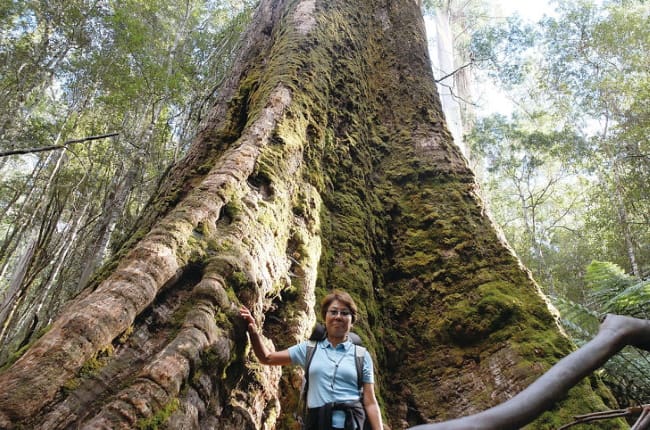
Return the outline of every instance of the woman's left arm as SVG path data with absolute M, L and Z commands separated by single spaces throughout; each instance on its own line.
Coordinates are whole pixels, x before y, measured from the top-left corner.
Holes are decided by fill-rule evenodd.
M 370 423 L 372 430 L 383 430 L 383 426 L 382 419 L 378 403 L 375 395 L 374 388 L 374 384 L 370 383 L 363 383 L 363 403 L 365 411 L 366 411 L 367 419 Z

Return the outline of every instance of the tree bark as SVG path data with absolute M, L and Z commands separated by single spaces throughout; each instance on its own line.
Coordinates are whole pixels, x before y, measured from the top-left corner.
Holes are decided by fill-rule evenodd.
M 417 426 L 410 430 L 465 430 L 469 429 L 484 430 L 501 430 L 518 429 L 532 421 L 539 415 L 549 408 L 563 396 L 579 381 L 599 368 L 624 347 L 630 345 L 646 350 L 650 350 L 650 321 L 617 315 L 608 315 L 595 338 L 576 351 L 561 360 L 540 378 L 512 399 L 488 410 L 474 415 L 443 423 Z M 647 423 L 638 430 L 647 428 Z
M 477 412 L 511 397 L 571 349 L 535 283 L 495 232 L 476 193 L 474 177 L 446 129 L 427 53 L 423 21 L 417 1 L 262 0 L 242 44 L 230 78 L 226 81 L 205 128 L 197 135 L 187 156 L 174 167 L 142 217 L 130 241 L 100 275 L 101 283 L 84 291 L 33 345 L 0 376 L 0 427 L 57 428 L 135 428 L 163 422 L 170 428 L 266 429 L 295 427 L 294 405 L 298 396 L 299 372 L 259 366 L 249 353 L 245 328 L 236 311 L 242 303 L 252 310 L 270 343 L 281 349 L 307 337 L 315 319 L 314 304 L 331 288 L 344 288 L 358 300 L 361 318 L 355 327 L 376 359 L 378 391 L 388 423 L 395 429 Z M 557 406 L 553 416 L 560 419 L 604 405 L 588 384 L 583 384 Z

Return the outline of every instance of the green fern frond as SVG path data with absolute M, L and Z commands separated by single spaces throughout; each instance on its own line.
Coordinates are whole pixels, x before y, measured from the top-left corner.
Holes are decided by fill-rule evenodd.
M 615 393 L 618 399 L 627 399 L 630 404 L 645 404 L 650 396 L 650 353 L 631 347 L 626 347 L 621 352 L 610 359 L 603 367 L 603 372 L 601 376 L 606 383 Z
M 641 281 L 625 273 L 623 269 L 613 263 L 594 261 L 587 268 L 585 278 L 587 289 L 587 304 L 580 304 L 564 298 L 552 297 L 551 299 L 561 314 L 561 324 L 579 347 L 591 339 L 597 334 L 602 318 L 608 313 L 613 313 L 647 319 L 650 315 L 650 281 Z M 650 353 L 627 346 L 603 366 L 601 376 L 623 406 L 646 403 L 650 396 Z
M 646 319 L 650 318 L 650 281 L 646 280 L 635 283 L 619 293 L 603 304 L 604 312 L 621 314 Z
M 598 331 L 602 314 L 590 309 L 583 305 L 565 298 L 555 296 L 550 298 L 561 314 L 560 322 L 565 329 L 577 344 L 583 344 L 595 336 Z
M 597 261 L 593 261 L 587 267 L 584 280 L 587 288 L 588 288 L 589 306 L 597 309 L 603 304 L 632 285 L 636 283 L 635 277 L 628 276 L 622 268 L 614 263 Z

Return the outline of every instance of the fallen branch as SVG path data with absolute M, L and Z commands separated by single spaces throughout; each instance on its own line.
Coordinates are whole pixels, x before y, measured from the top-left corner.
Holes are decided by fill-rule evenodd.
M 79 139 L 75 139 L 66 141 L 62 144 L 36 148 L 14 149 L 16 150 L 2 151 L 0 153 L 0 157 L 3 157 L 11 155 L 23 154 L 41 152 L 60 149 L 64 148 L 71 144 L 102 139 L 117 136 L 120 134 L 118 133 L 110 133 L 108 134 L 91 136 Z
M 636 318 L 609 314 L 601 325 L 598 334 L 589 342 L 561 360 L 523 391 L 507 401 L 494 407 L 479 413 L 445 422 L 420 425 L 410 428 L 410 430 L 499 430 L 518 429 L 533 421 L 545 411 L 549 409 L 567 393 L 569 389 L 601 366 L 624 347 L 630 345 L 650 352 L 650 321 Z M 650 409 L 644 408 L 633 430 L 645 430 L 650 428 Z
M 574 416 L 574 421 L 557 429 L 559 430 L 565 430 L 575 425 L 601 420 L 637 415 L 641 415 L 637 423 L 650 411 L 650 405 L 645 405 L 641 406 L 631 407 L 628 408 L 615 410 L 603 411 L 582 415 Z M 640 429 L 644 427 L 632 427 Z

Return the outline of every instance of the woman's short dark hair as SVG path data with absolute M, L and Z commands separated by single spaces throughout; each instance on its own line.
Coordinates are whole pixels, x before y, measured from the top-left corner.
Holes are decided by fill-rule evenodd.
M 350 310 L 353 324 L 357 319 L 358 310 L 354 301 L 351 296 L 347 293 L 343 291 L 338 290 L 334 290 L 322 299 L 321 304 L 321 314 L 323 321 L 325 321 L 327 312 L 330 306 L 333 301 L 338 301 L 347 306 Z

